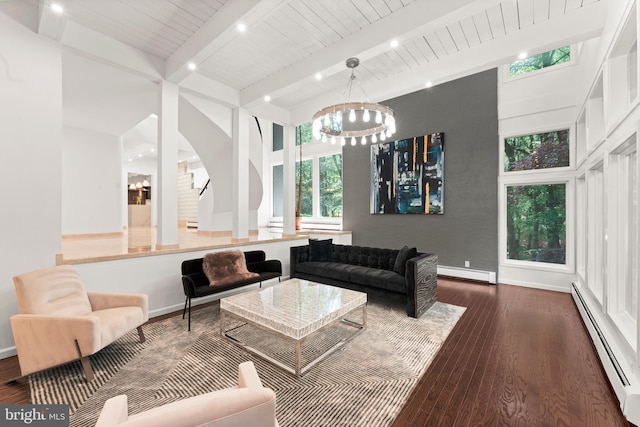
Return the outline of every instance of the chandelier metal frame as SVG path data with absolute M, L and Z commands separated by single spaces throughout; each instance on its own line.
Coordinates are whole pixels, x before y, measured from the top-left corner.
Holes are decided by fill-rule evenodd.
M 325 107 L 314 114 L 312 124 L 313 135 L 317 139 L 326 142 L 327 137 L 331 137 L 331 142 L 336 144 L 336 138 L 341 138 L 341 144 L 346 145 L 346 139 L 351 138 L 351 146 L 356 144 L 356 138 L 360 139 L 361 144 L 366 144 L 366 138 L 370 137 L 372 144 L 383 140 L 395 133 L 395 117 L 392 108 L 368 101 L 353 102 L 348 99 L 347 101 Z M 355 76 L 355 69 L 359 64 L 359 58 L 348 58 L 345 65 L 352 70 L 351 75 L 344 93 L 350 98 L 354 82 L 358 83 Z M 345 114 L 349 116 L 348 122 L 353 123 L 352 129 L 342 130 Z M 362 92 L 366 96 L 363 88 L 359 86 Z

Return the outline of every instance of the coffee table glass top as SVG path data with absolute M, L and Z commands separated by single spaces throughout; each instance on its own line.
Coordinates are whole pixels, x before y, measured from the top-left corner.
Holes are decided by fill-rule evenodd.
M 221 299 L 220 304 L 221 309 L 298 340 L 314 332 L 358 307 L 366 304 L 367 298 L 366 293 L 326 285 L 296 278 L 288 280 L 273 286 L 239 294 Z

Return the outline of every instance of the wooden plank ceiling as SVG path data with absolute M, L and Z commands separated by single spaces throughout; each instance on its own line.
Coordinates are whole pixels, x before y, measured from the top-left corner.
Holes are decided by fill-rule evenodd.
M 65 0 L 67 19 L 165 60 L 169 59 L 188 42 L 201 37 L 207 25 L 215 27 L 217 20 L 228 27 L 224 40 L 210 45 L 202 44 L 200 52 L 206 52 L 205 57 L 199 59 L 197 72 L 233 88 L 247 92 L 248 100 L 257 99 L 260 91 L 274 92 L 273 101 L 287 107 L 328 88 L 338 88 L 349 76 L 343 61 L 350 56 L 360 56 L 361 64 L 357 71 L 358 79 L 364 87 L 411 71 L 434 67 L 464 53 L 480 49 L 494 41 L 510 37 L 525 29 L 550 23 L 599 1 L 595 0 L 282 0 L 268 0 L 269 6 L 260 16 L 239 16 L 235 19 L 221 20 L 226 9 L 238 0 Z M 285 90 L 291 83 L 312 77 L 318 71 L 325 76 L 322 89 L 311 85 Z M 243 33 L 230 30 L 246 19 L 248 30 Z M 395 49 L 388 44 L 393 37 L 400 42 Z

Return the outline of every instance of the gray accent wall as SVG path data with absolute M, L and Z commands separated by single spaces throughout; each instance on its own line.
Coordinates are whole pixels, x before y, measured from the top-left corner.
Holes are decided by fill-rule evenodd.
M 398 249 L 405 245 L 417 247 L 419 251 L 438 253 L 440 266 L 465 268 L 465 260 L 469 260 L 471 269 L 498 272 L 498 173 L 499 147 L 497 101 L 497 70 L 493 69 L 382 102 L 393 109 L 396 115 L 397 132 L 392 138 L 396 140 L 438 132 L 445 133 L 444 190 L 444 215 L 396 214 L 370 214 L 370 145 L 344 146 L 343 154 L 343 229 L 352 231 L 353 245 Z

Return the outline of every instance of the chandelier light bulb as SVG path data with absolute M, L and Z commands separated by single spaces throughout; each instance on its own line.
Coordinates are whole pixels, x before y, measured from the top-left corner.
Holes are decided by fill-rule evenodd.
M 356 141 L 355 137 L 351 137 L 351 145 L 354 146 L 356 145 Z
M 330 123 L 330 119 L 329 115 L 327 115 L 323 117 L 323 122 L 325 127 L 329 127 Z
M 386 139 L 386 135 L 384 131 L 383 130 L 380 134 L 380 140 L 383 141 Z
M 349 116 L 348 118 L 351 123 L 355 122 L 356 118 L 355 110 L 350 110 Z
M 372 136 L 371 142 L 374 143 L 378 142 L 377 141 L 377 138 L 375 132 Z
M 346 140 L 343 136 L 341 140 L 341 145 L 344 146 L 346 145 Z
M 335 136 L 332 136 L 331 139 L 331 144 L 336 144 L 336 140 Z
M 375 121 L 377 123 L 382 123 L 382 115 L 380 111 L 379 110 L 376 114 Z
M 320 140 L 324 143 L 328 142 L 327 141 L 327 137 L 326 134 L 322 134 L 322 139 Z
M 369 122 L 370 118 L 370 111 L 365 109 L 363 115 L 363 122 Z
M 361 144 L 364 145 L 366 145 L 367 141 L 366 142 L 366 137 L 364 136 L 362 136 L 361 140 Z

